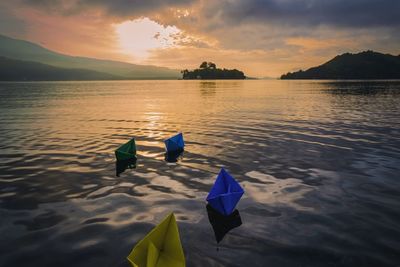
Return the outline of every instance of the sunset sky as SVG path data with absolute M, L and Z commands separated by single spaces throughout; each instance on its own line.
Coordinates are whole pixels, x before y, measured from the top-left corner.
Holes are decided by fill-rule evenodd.
M 283 73 L 320 64 L 339 54 L 346 52 L 358 52 L 368 49 L 396 55 L 400 54 L 400 0 L 394 0 L 149 0 L 145 1 L 129 0 L 17 0 L 0 2 L 0 34 L 37 43 L 49 49 L 66 54 L 124 61 L 140 64 L 148 64 L 180 69 L 197 67 L 204 60 L 216 62 L 217 66 L 243 70 L 248 75 L 258 77 L 276 77 Z

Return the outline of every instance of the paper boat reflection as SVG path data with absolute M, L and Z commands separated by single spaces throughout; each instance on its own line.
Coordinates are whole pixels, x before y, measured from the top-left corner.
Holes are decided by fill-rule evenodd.
M 116 176 L 119 177 L 119 175 L 125 171 L 125 170 L 129 168 L 130 169 L 136 168 L 137 157 L 136 159 L 136 157 L 125 160 L 117 160 L 115 165 L 116 171 Z
M 242 223 L 240 215 L 238 210 L 237 209 L 227 216 L 225 216 L 221 214 L 217 211 L 209 204 L 207 204 L 206 208 L 207 210 L 209 221 L 214 231 L 215 237 L 218 244 L 224 237 L 228 232 L 235 228 L 239 227 Z
M 178 161 L 178 159 L 183 157 L 183 151 L 177 151 L 173 152 L 166 152 L 165 155 L 165 161 L 172 163 L 174 163 Z

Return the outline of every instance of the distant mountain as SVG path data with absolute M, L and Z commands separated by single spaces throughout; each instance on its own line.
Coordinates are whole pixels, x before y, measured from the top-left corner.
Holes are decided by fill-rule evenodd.
M 320 66 L 311 68 L 305 71 L 299 71 L 282 75 L 280 79 L 400 79 L 400 56 L 396 56 L 370 51 L 366 51 L 356 54 L 346 53 L 338 56 Z
M 0 57 L 0 81 L 57 81 L 64 80 L 62 81 L 77 80 L 110 80 L 121 79 L 121 77 L 116 76 L 106 73 L 83 69 L 71 69 L 56 67 L 36 62 L 28 61 L 22 61 L 13 59 L 9 59 L 4 57 Z
M 109 60 L 105 60 L 83 57 L 77 57 L 66 55 L 52 51 L 33 43 L 27 41 L 19 40 L 0 35 L 0 56 L 18 60 L 37 62 L 57 67 L 73 69 L 71 68 L 85 69 L 109 74 L 124 79 L 175 79 L 180 78 L 181 75 L 179 71 L 161 67 L 145 65 L 139 65 L 116 61 Z

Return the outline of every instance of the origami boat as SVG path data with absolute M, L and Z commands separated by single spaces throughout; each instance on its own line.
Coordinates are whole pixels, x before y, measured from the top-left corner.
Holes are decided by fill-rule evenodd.
M 213 229 L 217 243 L 219 243 L 229 231 L 242 225 L 241 217 L 239 212 L 237 209 L 232 212 L 229 216 L 225 216 L 221 214 L 213 208 L 212 208 L 208 203 L 206 207 L 209 221 Z
M 222 214 L 226 216 L 231 214 L 235 208 L 240 199 L 244 193 L 244 190 L 232 176 L 222 168 L 213 186 L 206 199 L 209 204 L 216 210 Z
M 185 258 L 181 244 L 177 225 L 174 214 L 170 213 L 167 217 L 139 242 L 135 246 L 127 258 L 133 267 L 185 267 Z
M 178 134 L 164 141 L 165 143 L 166 149 L 168 153 L 172 152 L 176 152 L 183 151 L 184 149 L 185 143 L 184 145 L 183 135 L 182 133 L 178 133 Z
M 131 139 L 131 140 L 126 143 L 122 145 L 115 151 L 115 155 L 118 161 L 128 160 L 134 158 L 136 158 L 136 146 L 134 138 Z

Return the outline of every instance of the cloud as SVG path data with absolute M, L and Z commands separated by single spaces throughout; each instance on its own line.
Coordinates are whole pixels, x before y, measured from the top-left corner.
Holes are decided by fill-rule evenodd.
M 175 25 L 184 32 L 190 35 L 202 36 L 202 38 L 210 41 L 219 48 L 241 50 L 263 50 L 273 53 L 277 48 L 289 50 L 293 53 L 304 52 L 319 54 L 325 53 L 326 57 L 334 56 L 338 53 L 343 53 L 353 49 L 363 50 L 373 48 L 379 51 L 398 53 L 400 34 L 400 17 L 397 12 L 400 8 L 400 1 L 394 0 L 274 0 L 200 0 L 185 8 L 186 16 L 178 16 L 176 11 L 171 9 L 156 10 L 152 13 L 151 18 L 165 25 Z M 305 38 L 310 42 L 292 42 L 297 38 Z M 306 45 L 310 45 L 310 49 L 304 49 Z
M 157 10 L 168 8 L 175 8 L 185 6 L 192 4 L 195 0 L 148 0 L 144 1 L 136 0 L 115 0 L 111 1 L 107 0 L 80 0 L 77 4 L 81 7 L 99 7 L 105 10 L 109 14 L 115 16 L 124 16 L 122 17 L 131 16 L 144 16 Z
M 165 25 L 173 25 L 188 33 L 196 35 L 208 35 L 220 40 L 226 38 L 228 42 L 222 40 L 221 44 L 241 44 L 246 42 L 234 42 L 230 35 L 249 40 L 248 35 L 257 41 L 249 41 L 249 46 L 255 46 L 255 43 L 260 43 L 259 48 L 263 45 L 275 45 L 277 41 L 271 41 L 271 38 L 294 37 L 302 35 L 311 35 L 314 30 L 322 27 L 341 31 L 345 30 L 379 28 L 398 30 L 393 32 L 398 37 L 400 24 L 400 1 L 396 0 L 217 0 L 149 0 L 143 1 L 133 0 L 19 0 L 22 4 L 36 9 L 50 11 L 65 15 L 73 15 L 97 12 L 103 19 L 118 21 L 131 20 L 144 17 L 148 17 Z
M 400 26 L 400 20 L 399 12 L 400 8 L 400 1 L 396 0 L 295 0 L 248 0 L 244 1 L 236 0 L 227 0 L 223 1 L 218 1 L 218 8 L 207 8 L 206 10 L 209 17 L 216 14 L 213 10 L 220 10 L 218 15 L 220 19 L 229 23 L 262 23 L 298 26 L 301 25 L 313 27 L 320 25 L 325 25 L 341 27 L 358 27 L 363 28 L 381 26 Z
M 147 16 L 158 10 L 183 7 L 193 4 L 194 0 L 148 0 L 144 1 L 138 0 L 66 0 L 20 0 L 20 4 L 39 9 L 65 15 L 75 15 L 81 13 L 81 14 L 94 9 L 98 10 L 104 14 L 105 16 L 112 17 L 117 20 L 128 19 L 133 19 Z
M 180 31 L 175 27 L 171 26 L 165 27 L 147 18 L 139 19 L 131 21 L 126 21 L 115 26 L 121 48 L 127 53 L 134 55 L 137 58 L 147 57 L 149 50 L 160 48 L 169 47 L 175 45 L 175 36 L 179 35 Z
M 137 17 L 152 15 L 163 10 L 172 10 L 183 9 L 179 17 L 189 17 L 188 9 L 195 8 L 205 21 L 213 21 L 216 17 L 218 22 L 234 26 L 240 23 L 264 23 L 297 26 L 302 25 L 314 27 L 320 25 L 325 25 L 341 27 L 359 27 L 363 28 L 381 26 L 400 26 L 399 12 L 400 8 L 400 1 L 396 0 L 218 0 L 148 0 L 144 1 L 132 0 L 20 0 L 20 3 L 40 9 L 50 10 L 68 13 L 83 12 L 95 8 L 99 9 L 109 16 L 128 18 L 133 19 Z
M 0 34 L 4 34 L 13 37 L 18 37 L 18 34 L 22 34 L 26 33 L 27 27 L 26 23 L 22 20 L 17 18 L 14 13 L 11 9 L 7 3 L 0 3 Z

